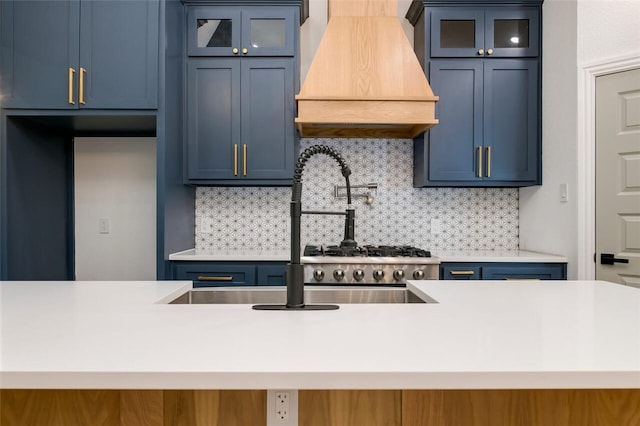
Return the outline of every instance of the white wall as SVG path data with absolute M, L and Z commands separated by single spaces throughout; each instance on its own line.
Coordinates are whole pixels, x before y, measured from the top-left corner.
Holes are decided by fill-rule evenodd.
M 76 280 L 156 280 L 156 138 L 75 138 L 74 149 L 74 164 L 76 271 Z M 109 233 L 100 233 L 99 219 L 107 219 L 109 223 Z
M 578 225 L 578 216 L 585 203 L 584 198 L 594 194 L 580 194 L 577 187 L 583 185 L 580 170 L 586 149 L 592 149 L 588 142 L 578 139 L 585 134 L 583 127 L 589 125 L 579 114 L 584 99 L 580 82 L 586 65 L 636 54 L 640 57 L 640 1 L 634 0 L 545 0 L 543 9 L 543 187 L 522 189 L 520 193 L 520 248 L 559 253 L 569 257 L 569 278 L 585 278 L 585 268 L 580 268 L 580 264 L 590 264 L 590 258 L 579 259 L 579 240 L 584 238 L 582 229 Z M 558 185 L 564 182 L 568 183 L 570 201 L 564 205 L 558 201 Z
M 640 0 L 579 0 L 577 9 L 578 29 L 577 64 L 581 66 L 594 62 L 640 52 Z
M 543 186 L 520 189 L 520 248 L 569 256 L 569 276 L 575 276 L 575 262 L 577 255 L 577 201 L 576 197 L 577 173 L 577 91 L 576 74 L 577 18 L 577 2 L 564 0 L 546 0 L 543 5 L 543 91 L 542 96 Z M 568 184 L 569 196 L 568 202 L 562 203 L 559 198 L 559 186 L 564 183 Z

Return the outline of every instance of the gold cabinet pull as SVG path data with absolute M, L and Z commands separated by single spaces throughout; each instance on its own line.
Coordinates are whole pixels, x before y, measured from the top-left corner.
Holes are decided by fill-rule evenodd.
M 487 52 L 488 55 L 492 55 L 494 53 L 493 49 L 488 49 Z
M 484 55 L 485 52 L 484 49 L 479 49 L 477 53 L 479 54 L 477 55 Z
M 475 273 L 474 271 L 470 270 L 458 270 L 454 271 L 450 271 L 450 274 L 453 275 L 474 275 Z
M 86 73 L 86 69 L 85 69 L 81 67 L 80 70 L 79 94 L 79 103 L 83 105 L 87 103 L 85 101 L 84 98 L 84 77 Z
M 73 97 L 73 81 L 75 72 L 75 68 L 69 68 L 68 71 L 68 103 L 72 105 L 76 105 L 75 104 Z
M 247 48 L 243 48 L 242 51 L 243 54 L 247 54 L 248 53 L 248 49 Z
M 482 147 L 477 147 L 478 167 L 477 177 L 482 178 L 483 174 L 482 165 L 483 161 L 482 160 Z
M 234 158 L 233 162 L 234 172 L 234 176 L 237 176 L 238 172 L 238 162 L 237 164 L 238 158 L 238 145 L 236 144 L 234 144 Z
M 247 174 L 247 146 L 245 143 L 243 146 L 243 176 L 246 176 Z
M 486 146 L 487 164 L 487 168 L 486 177 L 491 177 L 491 146 L 488 146 L 487 148 Z
M 232 281 L 234 277 L 230 276 L 198 276 L 197 279 L 199 281 Z
M 233 48 L 232 51 L 233 54 L 238 54 L 239 52 L 238 48 Z

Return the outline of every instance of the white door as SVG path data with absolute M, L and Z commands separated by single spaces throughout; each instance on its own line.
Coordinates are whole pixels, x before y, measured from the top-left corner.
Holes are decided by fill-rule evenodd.
M 597 77 L 596 83 L 596 279 L 620 283 L 640 288 L 640 69 Z

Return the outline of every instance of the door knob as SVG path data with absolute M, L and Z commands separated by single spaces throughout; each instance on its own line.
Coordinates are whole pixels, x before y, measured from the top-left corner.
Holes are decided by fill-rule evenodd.
M 608 265 L 612 265 L 615 263 L 623 263 L 627 264 L 629 263 L 629 259 L 621 258 L 616 258 L 615 259 L 614 254 L 606 253 L 601 253 L 601 264 Z

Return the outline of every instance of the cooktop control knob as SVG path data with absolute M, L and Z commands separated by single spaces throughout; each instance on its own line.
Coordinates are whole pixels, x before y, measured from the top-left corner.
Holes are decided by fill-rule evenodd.
M 421 280 L 424 279 L 424 271 L 422 270 L 417 270 L 413 272 L 413 278 L 417 280 Z
M 403 279 L 405 275 L 404 271 L 400 269 L 396 269 L 395 271 L 394 269 L 393 275 L 394 279 L 398 281 Z
M 361 281 L 364 277 L 364 271 L 361 269 L 357 269 L 353 271 L 353 276 L 356 281 Z
M 384 277 L 384 271 L 380 269 L 377 269 L 373 271 L 373 278 L 377 281 L 379 281 L 383 279 Z
M 324 271 L 320 269 L 315 269 L 313 273 L 313 276 L 316 281 L 322 281 L 324 278 Z
M 344 270 L 340 269 L 336 269 L 333 273 L 333 277 L 338 281 L 342 281 L 344 279 L 345 275 L 345 274 Z

